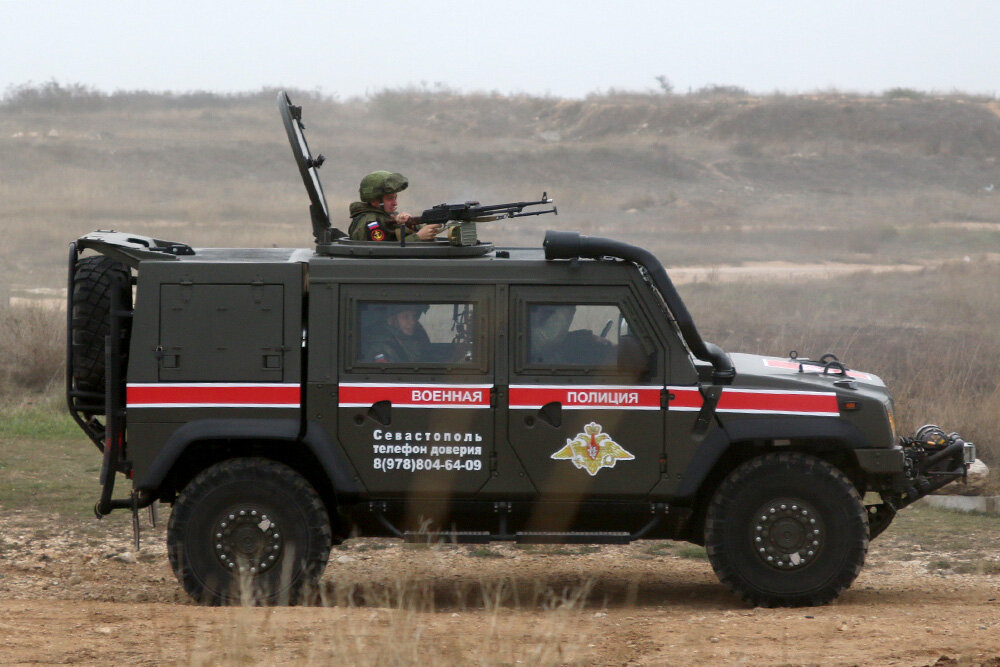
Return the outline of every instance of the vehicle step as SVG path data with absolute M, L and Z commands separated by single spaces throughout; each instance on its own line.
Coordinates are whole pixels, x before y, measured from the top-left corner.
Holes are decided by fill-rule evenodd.
M 431 532 L 405 531 L 403 534 L 404 541 L 408 543 L 441 543 L 464 544 L 488 544 L 491 540 L 491 533 L 484 531 L 463 531 Z
M 515 537 L 517 543 L 522 544 L 629 544 L 632 536 L 627 532 L 518 532 Z

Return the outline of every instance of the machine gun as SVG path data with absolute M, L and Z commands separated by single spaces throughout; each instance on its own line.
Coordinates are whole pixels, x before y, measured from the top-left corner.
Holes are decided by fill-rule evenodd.
M 527 207 L 549 204 L 553 202 L 544 191 L 540 200 L 488 205 L 482 205 L 478 202 L 470 201 L 460 204 L 440 204 L 426 210 L 418 217 L 412 218 L 407 224 L 414 227 L 419 224 L 442 224 L 448 231 L 448 237 L 451 245 L 462 246 L 474 245 L 478 242 L 476 223 L 547 214 L 559 214 L 555 206 L 548 209 L 524 212 Z

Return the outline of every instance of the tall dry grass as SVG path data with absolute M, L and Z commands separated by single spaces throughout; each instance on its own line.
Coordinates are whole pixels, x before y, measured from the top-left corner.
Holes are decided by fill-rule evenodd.
M 910 273 L 863 273 L 826 280 L 770 282 L 738 285 L 697 283 L 680 288 L 705 337 L 729 350 L 785 357 L 792 350 L 814 359 L 831 351 L 851 368 L 873 372 L 882 377 L 893 393 L 900 432 L 911 433 L 922 424 L 933 423 L 958 432 L 979 446 L 981 457 L 992 465 L 1000 462 L 1000 354 L 1000 265 L 982 255 Z
M 293 657 L 297 664 L 403 665 L 418 664 L 449 665 L 545 665 L 576 664 L 584 660 L 593 645 L 587 646 L 593 613 L 584 615 L 592 589 L 587 579 L 558 589 L 536 580 L 526 593 L 524 583 L 507 577 L 488 578 L 468 584 L 447 607 L 440 607 L 435 586 L 402 574 L 395 581 L 328 584 L 320 592 L 312 608 L 302 608 L 278 615 L 247 605 L 231 609 L 215 632 L 191 632 L 185 661 L 200 665 L 259 663 L 264 656 L 283 657 L 281 644 L 290 639 L 299 647 Z M 317 618 L 314 607 L 322 608 L 322 616 Z
M 48 304 L 32 305 L 0 305 L 0 396 L 12 400 L 48 394 L 63 386 L 64 379 L 66 346 L 65 331 L 65 312 Z

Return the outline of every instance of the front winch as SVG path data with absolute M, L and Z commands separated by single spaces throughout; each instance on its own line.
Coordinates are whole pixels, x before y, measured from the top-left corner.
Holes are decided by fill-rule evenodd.
M 904 506 L 909 504 L 920 498 L 933 492 L 960 477 L 965 479 L 970 465 L 977 460 L 977 450 L 973 443 L 965 442 L 957 432 L 946 433 L 937 425 L 929 424 L 921 427 L 913 437 L 904 437 L 899 440 L 905 454 L 906 476 L 911 483 L 905 494 Z

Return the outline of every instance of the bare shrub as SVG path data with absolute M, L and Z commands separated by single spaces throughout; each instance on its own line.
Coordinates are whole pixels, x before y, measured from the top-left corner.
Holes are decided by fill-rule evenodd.
M 173 92 L 157 92 L 144 90 L 118 91 L 107 93 L 87 85 L 76 83 L 62 83 L 52 80 L 41 84 L 29 83 L 8 87 L 0 98 L 0 108 L 17 112 L 60 112 L 83 113 L 104 111 L 113 107 L 118 110 L 186 109 L 199 108 L 231 109 L 240 107 L 255 108 L 262 103 L 273 104 L 278 92 L 277 88 L 263 88 L 257 91 L 226 93 L 203 91 Z M 288 92 L 297 102 L 319 103 L 329 99 L 317 92 L 288 88 Z
M 49 306 L 37 305 L 17 305 L 0 308 L 0 393 L 12 394 L 19 391 L 43 392 L 62 381 L 65 364 L 65 313 Z
M 923 92 L 912 88 L 898 87 L 894 87 L 883 92 L 883 97 L 890 99 L 906 99 L 917 100 L 924 99 L 927 95 Z
M 737 98 L 745 98 L 750 96 L 749 91 L 743 87 L 732 85 L 725 85 L 711 84 L 694 91 L 691 95 L 698 97 L 714 97 Z
M 108 103 L 108 96 L 93 88 L 80 84 L 61 84 L 54 80 L 37 85 L 32 83 L 9 87 L 0 100 L 3 106 L 11 110 L 23 112 L 28 111 L 96 111 L 105 108 Z

